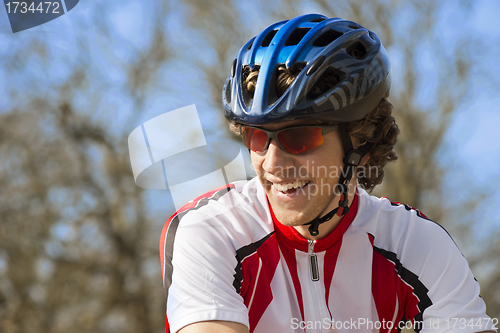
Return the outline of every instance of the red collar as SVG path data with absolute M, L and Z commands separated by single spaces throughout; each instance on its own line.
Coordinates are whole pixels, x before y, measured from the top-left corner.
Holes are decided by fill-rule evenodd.
M 354 198 L 349 210 L 348 214 L 346 214 L 334 230 L 326 236 L 316 241 L 315 248 L 315 252 L 320 252 L 325 250 L 334 244 L 340 239 L 354 219 L 356 215 L 358 207 L 358 195 L 356 190 Z M 275 216 L 271 206 L 268 200 L 268 204 L 271 214 L 276 234 L 279 241 L 283 241 L 293 247 L 301 251 L 308 252 L 308 240 L 298 233 L 295 228 L 281 224 Z

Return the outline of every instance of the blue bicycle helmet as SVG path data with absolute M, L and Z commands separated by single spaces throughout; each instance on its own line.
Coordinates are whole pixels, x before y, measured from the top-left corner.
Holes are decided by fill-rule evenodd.
M 390 87 L 389 58 L 377 35 L 354 22 L 336 18 L 330 18 L 316 14 L 309 14 L 273 24 L 245 44 L 238 53 L 223 89 L 223 105 L 225 117 L 232 123 L 250 125 L 263 125 L 298 119 L 313 119 L 329 122 L 348 122 L 360 120 L 376 107 L 382 98 L 388 95 Z M 279 96 L 276 89 L 276 69 L 280 64 L 291 70 L 303 68 L 283 95 Z M 253 96 L 241 85 L 247 72 L 259 67 L 259 72 Z M 326 74 L 335 78 L 335 84 L 326 88 L 321 84 Z M 320 93 L 313 93 L 319 89 Z

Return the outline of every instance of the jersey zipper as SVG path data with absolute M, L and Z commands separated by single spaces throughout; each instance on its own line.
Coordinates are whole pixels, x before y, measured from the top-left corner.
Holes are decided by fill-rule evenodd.
M 316 241 L 314 240 L 308 240 L 309 245 L 308 250 L 309 263 L 310 267 L 310 272 L 311 280 L 314 281 L 319 281 L 319 273 L 318 262 L 316 254 L 314 252 L 314 246 Z
M 313 302 L 313 314 L 312 322 L 316 323 L 317 322 L 322 320 L 319 302 L 318 293 L 316 289 L 318 285 L 314 283 L 319 281 L 319 269 L 317 256 L 314 251 L 314 247 L 316 242 L 315 240 L 308 240 L 308 255 L 310 271 L 310 275 L 312 282 L 307 283 Z M 315 327 L 312 330 L 307 328 L 306 332 L 321 332 L 322 330 Z

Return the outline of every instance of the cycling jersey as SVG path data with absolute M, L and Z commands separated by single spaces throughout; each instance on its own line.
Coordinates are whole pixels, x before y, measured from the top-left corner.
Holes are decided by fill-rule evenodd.
M 485 313 L 485 305 L 479 294 L 479 285 L 472 275 L 466 260 L 445 230 L 411 207 L 370 196 L 363 190 L 358 188 L 349 212 L 329 235 L 316 241 L 304 239 L 293 227 L 282 225 L 273 214 L 264 191 L 257 178 L 247 182 L 238 182 L 210 192 L 188 203 L 169 219 L 162 232 L 160 250 L 167 308 L 167 332 L 174 332 L 191 323 L 212 320 L 232 321 L 246 325 L 250 332 L 374 332 L 397 332 L 408 321 L 415 323 L 415 330 L 422 332 L 477 332 L 494 328 L 495 323 Z

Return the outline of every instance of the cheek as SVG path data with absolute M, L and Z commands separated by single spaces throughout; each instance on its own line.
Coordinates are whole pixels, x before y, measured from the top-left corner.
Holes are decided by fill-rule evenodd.
M 336 181 L 340 175 L 342 171 L 343 161 L 343 151 L 341 146 L 336 142 L 329 142 L 329 144 L 322 146 L 316 153 L 314 157 L 309 162 L 309 166 L 313 166 L 313 170 L 310 170 L 319 178 L 327 178 Z

